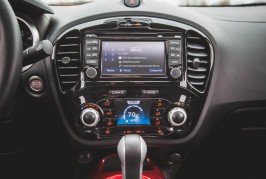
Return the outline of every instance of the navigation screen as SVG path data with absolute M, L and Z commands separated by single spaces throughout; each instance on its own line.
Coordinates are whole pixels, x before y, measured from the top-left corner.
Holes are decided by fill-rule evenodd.
M 102 75 L 165 75 L 165 47 L 164 42 L 139 42 L 141 41 L 136 42 L 130 41 L 131 42 L 103 41 L 102 44 L 101 63 L 102 61 Z
M 118 115 L 118 120 L 117 125 L 150 125 L 150 110 L 152 102 L 152 101 L 147 99 L 135 100 L 120 99 L 116 100 L 116 103 Z

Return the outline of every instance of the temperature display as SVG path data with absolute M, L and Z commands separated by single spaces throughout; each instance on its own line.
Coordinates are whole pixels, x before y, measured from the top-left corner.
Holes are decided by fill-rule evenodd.
M 151 100 L 146 99 L 136 100 L 132 100 L 118 99 L 120 100 L 116 100 L 116 104 L 118 111 L 118 125 L 150 125 L 150 116 Z

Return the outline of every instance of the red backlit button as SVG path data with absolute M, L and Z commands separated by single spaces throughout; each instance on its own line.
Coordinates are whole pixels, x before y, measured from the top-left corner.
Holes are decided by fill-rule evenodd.
M 104 122 L 104 126 L 107 127 L 111 127 L 115 126 L 116 122 L 116 120 L 114 119 L 105 119 Z
M 154 126 L 163 126 L 164 125 L 163 120 L 163 118 L 161 117 L 155 117 L 157 118 L 153 117 L 151 119 L 151 125 Z
M 161 121 L 157 118 L 155 122 L 156 127 L 157 126 L 161 125 Z
M 164 109 L 153 109 L 151 113 L 152 116 L 155 117 L 162 117 L 164 113 Z
M 157 129 L 157 134 L 162 135 L 163 135 L 163 130 L 160 128 Z
M 106 128 L 101 130 L 101 135 L 108 136 L 114 134 L 114 130 L 115 132 L 114 128 Z
M 108 135 L 112 132 L 108 129 L 106 129 L 105 132 L 106 135 Z
M 106 117 L 115 118 L 117 117 L 116 111 L 114 110 L 104 110 L 104 114 Z
M 125 134 L 132 134 L 132 131 L 130 130 L 123 130 L 122 133 Z
M 104 109 L 109 108 L 107 109 L 115 108 L 115 106 L 113 100 L 107 99 L 108 100 L 104 100 L 97 103 L 97 104 L 103 108 Z
M 106 114 L 108 116 L 112 116 L 113 114 L 114 113 L 110 110 L 111 111 L 107 111 Z
M 132 134 L 132 130 L 128 130 L 127 129 L 126 134 Z
M 155 114 L 155 116 L 159 117 L 160 115 L 161 117 L 161 112 L 159 111 L 158 110 Z
M 113 124 L 113 122 L 112 121 L 108 121 L 107 124 L 108 126 L 112 126 Z
M 152 107 L 155 108 L 165 108 L 165 107 L 166 103 L 165 105 L 166 102 L 162 100 L 155 100 L 153 103 Z
M 140 130 L 136 130 L 136 134 L 142 134 L 142 131 Z

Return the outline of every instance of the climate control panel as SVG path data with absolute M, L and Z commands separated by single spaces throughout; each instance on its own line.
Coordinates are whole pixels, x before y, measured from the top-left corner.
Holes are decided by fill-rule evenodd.
M 144 136 L 158 137 L 173 136 L 180 136 L 186 133 L 191 125 L 189 102 L 170 102 L 169 100 L 158 98 L 159 99 L 149 98 L 107 98 L 94 103 L 85 103 L 79 106 L 80 115 L 76 122 L 78 129 L 83 132 L 84 135 L 92 135 L 97 138 L 106 138 L 115 137 L 127 134 L 138 134 Z

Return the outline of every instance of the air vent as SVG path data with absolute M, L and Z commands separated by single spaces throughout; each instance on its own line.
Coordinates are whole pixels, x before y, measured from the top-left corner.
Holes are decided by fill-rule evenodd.
M 206 38 L 203 37 L 199 34 L 193 31 L 188 31 L 186 39 L 186 43 L 187 65 L 187 79 L 189 84 L 193 87 L 200 92 L 204 92 L 206 88 L 211 68 L 212 63 L 211 50 L 208 42 Z
M 57 42 L 55 55 L 57 72 L 58 77 L 61 89 L 63 91 L 71 90 L 79 81 L 80 77 L 80 35 L 79 31 L 75 30 L 70 32 L 65 35 Z

